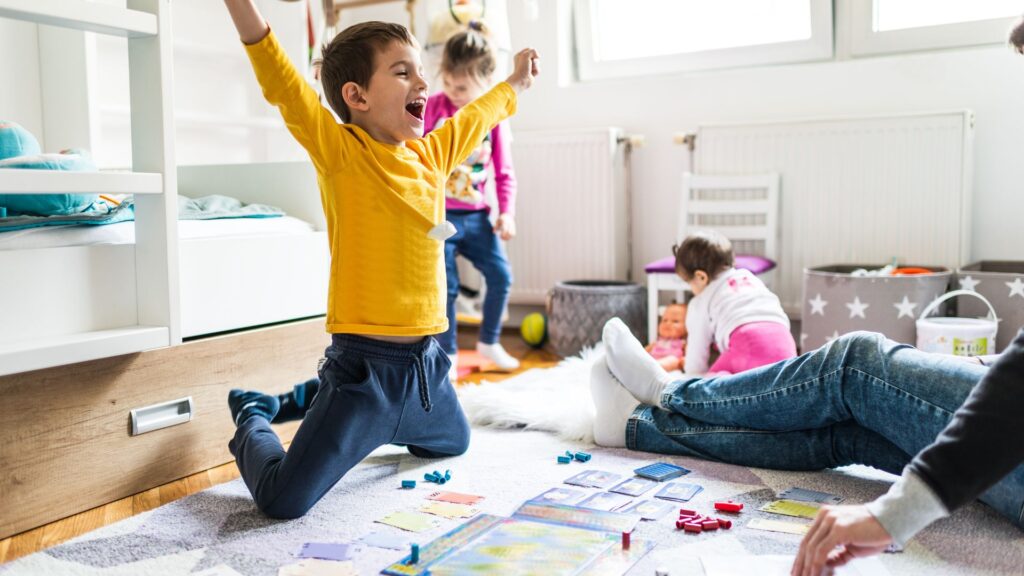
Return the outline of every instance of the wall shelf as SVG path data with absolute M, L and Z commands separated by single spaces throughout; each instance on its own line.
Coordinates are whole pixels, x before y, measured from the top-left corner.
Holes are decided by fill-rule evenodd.
M 9 18 L 97 33 L 127 37 L 140 37 L 153 36 L 158 33 L 157 18 L 155 14 L 141 11 L 121 8 L 79 0 L 0 0 L 0 17 Z

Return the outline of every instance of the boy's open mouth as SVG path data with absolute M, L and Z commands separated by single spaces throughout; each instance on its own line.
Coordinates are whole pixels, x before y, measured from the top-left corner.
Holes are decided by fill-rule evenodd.
M 406 111 L 414 117 L 422 121 L 423 119 L 423 114 L 425 107 L 425 103 L 422 99 L 418 99 L 411 102 L 406 105 Z

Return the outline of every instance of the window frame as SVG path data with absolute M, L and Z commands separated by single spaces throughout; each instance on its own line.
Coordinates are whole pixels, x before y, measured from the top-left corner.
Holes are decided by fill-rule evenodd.
M 601 80 L 637 76 L 771 65 L 831 60 L 834 55 L 834 36 L 833 29 L 834 13 L 832 0 L 811 0 L 811 37 L 804 40 L 675 54 L 609 61 L 595 60 L 594 3 L 600 0 L 573 0 L 574 46 L 576 54 L 576 76 L 579 81 Z
M 847 18 L 850 34 L 850 56 L 859 57 L 998 44 L 1005 43 L 1009 31 L 1019 16 L 962 22 L 893 30 L 879 31 L 874 30 L 875 13 L 877 5 L 877 0 L 847 2 L 848 7 Z

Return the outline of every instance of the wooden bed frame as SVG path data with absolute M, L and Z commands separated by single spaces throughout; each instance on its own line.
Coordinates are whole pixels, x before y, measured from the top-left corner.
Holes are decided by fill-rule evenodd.
M 191 197 L 220 194 L 281 207 L 285 212 L 313 224 L 314 233 L 196 239 L 179 241 L 180 332 L 187 340 L 174 345 L 129 343 L 130 355 L 99 338 L 93 347 L 60 347 L 61 337 L 139 324 L 140 295 L 135 272 L 135 244 L 103 245 L 0 251 L 0 269 L 11 271 L 11 281 L 0 282 L 0 303 L 5 303 L 0 330 L 0 432 L 0 539 L 233 460 L 226 448 L 234 429 L 225 400 L 231 387 L 279 393 L 312 376 L 329 339 L 324 329 L 329 253 L 318 187 L 312 166 L 304 161 L 271 164 L 180 167 L 177 172 L 180 193 Z M 132 411 L 156 416 L 145 421 L 152 431 L 132 435 Z M 146 336 L 137 330 L 125 333 L 122 342 Z M 285 440 L 292 435 L 295 425 L 283 429 Z

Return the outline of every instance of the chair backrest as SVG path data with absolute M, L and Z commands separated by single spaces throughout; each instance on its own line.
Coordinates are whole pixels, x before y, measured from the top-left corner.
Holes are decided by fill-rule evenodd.
M 779 201 L 779 174 L 774 173 L 755 175 L 698 175 L 687 172 L 683 176 L 683 197 L 681 202 L 677 233 L 677 242 L 689 234 L 702 230 L 713 230 L 727 237 L 733 244 L 734 253 L 761 256 L 778 262 L 779 227 L 778 223 Z

